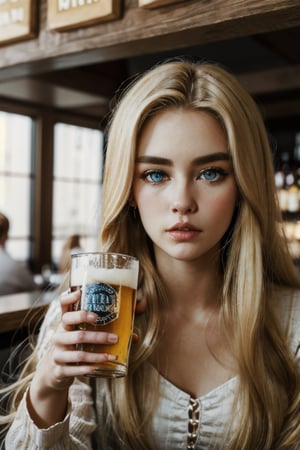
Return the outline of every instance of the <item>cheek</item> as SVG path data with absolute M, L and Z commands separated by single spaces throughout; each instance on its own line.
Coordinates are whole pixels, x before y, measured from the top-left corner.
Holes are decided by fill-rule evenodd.
M 141 218 L 146 218 L 155 220 L 160 215 L 161 207 L 161 203 L 152 195 L 148 196 L 143 196 L 138 199 L 136 203 Z
M 142 225 L 146 233 L 152 240 L 154 239 L 155 231 L 158 229 L 157 224 L 157 219 L 160 215 L 158 213 L 158 208 L 154 209 L 152 203 L 151 205 L 151 200 L 137 204 L 138 209 L 139 213 L 139 217 Z
M 147 190 L 147 186 L 143 186 L 143 189 L 137 189 L 133 192 L 137 208 L 138 208 L 140 220 L 147 235 L 153 240 L 155 240 L 159 229 L 158 223 L 165 217 L 166 211 L 166 203 L 165 196 L 158 190 L 152 188 Z
M 210 199 L 210 202 L 208 202 L 208 208 L 210 208 L 213 217 L 221 223 L 230 223 L 233 214 L 236 206 L 237 198 L 237 192 L 235 186 L 229 189 L 221 195 L 217 195 L 214 199 Z
M 150 211 L 157 211 L 164 202 L 162 195 L 158 192 L 152 189 L 148 189 L 146 185 L 141 189 L 137 189 L 133 190 L 133 196 L 136 204 L 141 214 L 143 213 L 148 216 Z

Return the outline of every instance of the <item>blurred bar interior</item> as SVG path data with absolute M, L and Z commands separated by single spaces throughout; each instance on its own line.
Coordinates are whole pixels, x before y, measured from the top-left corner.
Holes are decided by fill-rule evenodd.
M 80 239 L 75 248 L 92 250 L 97 248 L 98 219 L 101 206 L 101 191 L 104 141 L 104 132 L 119 85 L 125 86 L 134 76 L 166 57 L 186 55 L 208 61 L 216 61 L 237 75 L 261 108 L 269 133 L 276 173 L 275 180 L 283 216 L 283 227 L 287 235 L 296 263 L 300 260 L 300 6 L 299 0 L 266 0 L 259 2 L 233 0 L 229 2 L 189 0 L 121 0 L 91 1 L 3 0 L 0 5 L 0 210 L 10 218 L 11 226 L 7 250 L 12 256 L 28 265 L 41 289 L 55 290 L 61 281 L 60 260 L 67 237 L 77 235 Z

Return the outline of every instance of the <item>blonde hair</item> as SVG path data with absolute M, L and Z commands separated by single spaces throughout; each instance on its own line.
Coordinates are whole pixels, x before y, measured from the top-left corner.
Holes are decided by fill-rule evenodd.
M 241 449 L 245 450 L 278 448 L 283 449 L 291 448 L 300 441 L 299 418 L 299 384 L 296 365 L 272 310 L 275 287 L 300 288 L 297 274 L 278 225 L 280 214 L 276 203 L 272 159 L 265 128 L 260 114 L 253 100 L 234 77 L 217 65 L 203 63 L 199 64 L 176 60 L 164 63 L 145 73 L 127 89 L 113 113 L 108 134 L 103 190 L 101 245 L 104 250 L 133 254 L 140 260 L 140 275 L 139 286 L 147 301 L 147 310 L 135 320 L 140 340 L 133 348 L 128 378 L 107 382 L 105 407 L 109 431 L 102 430 L 103 439 L 109 441 L 110 434 L 116 436 L 115 448 L 144 450 L 152 448 L 149 424 L 154 413 L 159 390 L 154 387 L 158 380 L 148 361 L 154 350 L 159 337 L 161 303 L 167 301 L 163 285 L 156 270 L 152 247 L 139 219 L 133 213 L 130 204 L 136 149 L 140 131 L 147 118 L 166 108 L 184 108 L 207 111 L 217 119 L 226 133 L 239 193 L 239 207 L 232 228 L 224 241 L 223 256 L 224 284 L 220 314 L 232 349 L 238 362 L 239 382 L 236 399 L 239 403 L 239 427 L 232 430 L 229 450 Z
M 79 249 L 81 248 L 80 239 L 80 235 L 76 234 L 72 235 L 70 235 L 65 241 L 62 249 L 61 256 L 59 262 L 59 271 L 63 273 L 69 272 L 70 268 L 71 253 L 73 249 Z
M 141 275 L 140 286 L 147 301 L 147 310 L 140 325 L 141 341 L 133 353 L 132 369 L 128 378 L 110 386 L 111 419 L 117 434 L 125 430 L 121 438 L 132 449 L 152 448 L 149 441 L 145 441 L 146 427 L 155 405 L 155 388 L 149 390 L 151 370 L 147 362 L 155 347 L 159 325 L 159 310 L 162 301 L 166 301 L 163 286 L 156 271 L 151 245 L 139 221 L 130 211 L 130 200 L 137 143 L 140 131 L 147 118 L 163 109 L 177 107 L 208 111 L 218 119 L 226 134 L 239 193 L 239 209 L 231 235 L 224 248 L 224 286 L 221 313 L 224 325 L 239 366 L 239 387 L 236 398 L 240 406 L 239 427 L 232 437 L 229 448 L 233 450 L 240 448 L 251 450 L 258 448 L 268 449 L 276 444 L 280 448 L 289 448 L 300 440 L 300 431 L 298 425 L 300 404 L 297 368 L 272 311 L 272 302 L 275 286 L 299 288 L 298 276 L 279 228 L 280 213 L 276 201 L 272 159 L 268 139 L 262 118 L 254 101 L 234 77 L 217 65 L 192 63 L 184 61 L 171 61 L 156 67 L 145 74 L 129 88 L 121 100 L 114 113 L 109 132 L 103 190 L 103 220 L 101 232 L 102 245 L 107 250 L 134 254 L 141 261 Z

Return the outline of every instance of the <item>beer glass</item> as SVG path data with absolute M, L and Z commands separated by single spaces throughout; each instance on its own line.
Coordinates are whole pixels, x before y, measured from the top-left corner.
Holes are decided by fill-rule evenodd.
M 74 306 L 75 310 L 82 309 L 96 313 L 98 317 L 94 325 L 85 323 L 80 324 L 77 328 L 84 330 L 102 331 L 117 334 L 120 338 L 116 344 L 80 344 L 78 349 L 90 352 L 108 353 L 116 356 L 116 360 L 93 364 L 93 369 L 89 376 L 101 376 L 113 378 L 126 376 L 133 329 L 139 264 L 137 259 L 128 255 L 113 253 L 80 253 L 71 255 L 70 291 L 81 290 L 81 300 Z

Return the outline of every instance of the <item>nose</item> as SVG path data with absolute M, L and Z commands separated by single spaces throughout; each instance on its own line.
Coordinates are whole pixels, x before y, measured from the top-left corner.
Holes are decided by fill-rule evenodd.
M 192 192 L 192 188 L 187 187 L 189 186 L 183 185 L 185 186 L 177 186 L 177 188 L 173 187 L 173 197 L 171 205 L 171 209 L 173 213 L 176 213 L 181 215 L 194 213 L 197 209 L 197 202 L 196 202 Z
M 175 201 L 172 207 L 172 212 L 177 213 L 181 215 L 188 214 L 190 214 L 196 211 L 196 207 L 193 205 L 186 205 Z

